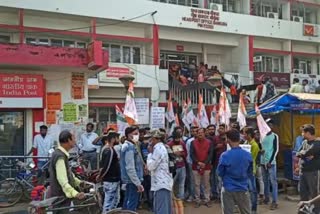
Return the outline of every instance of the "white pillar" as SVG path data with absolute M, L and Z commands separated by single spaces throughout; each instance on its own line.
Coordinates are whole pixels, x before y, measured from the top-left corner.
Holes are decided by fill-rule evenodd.
M 208 63 L 207 60 L 208 62 L 207 57 L 207 49 L 206 45 L 202 44 L 202 59 L 205 65 L 206 64 Z
M 281 4 L 282 10 L 282 19 L 285 20 L 291 20 L 291 16 L 290 18 L 291 12 L 290 10 L 291 6 L 290 8 L 290 3 L 289 1 L 285 2 L 287 3 Z

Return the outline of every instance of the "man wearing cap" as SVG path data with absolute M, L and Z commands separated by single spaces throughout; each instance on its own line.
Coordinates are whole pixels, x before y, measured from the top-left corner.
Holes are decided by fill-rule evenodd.
M 113 131 L 109 131 L 107 135 L 102 136 L 101 140 L 104 145 L 100 153 L 100 164 L 101 170 L 100 168 L 99 174 L 96 181 L 103 181 L 103 187 L 105 195 L 103 209 L 103 214 L 108 211 L 116 208 L 120 200 L 120 185 L 121 175 L 120 168 L 119 159 L 114 146 L 118 144 L 119 140 L 119 134 Z
M 300 177 L 300 196 L 302 201 L 307 201 L 317 196 L 318 194 L 317 188 L 318 184 L 318 171 L 320 168 L 320 141 L 316 139 L 315 132 L 315 127 L 311 124 L 306 124 L 302 126 L 302 136 L 306 139 L 303 144 L 301 150 L 297 153 L 297 157 L 301 158 L 300 165 L 301 174 Z
M 154 193 L 154 214 L 172 214 L 171 194 L 173 183 L 172 175 L 169 170 L 169 159 L 166 147 L 165 148 L 164 144 L 161 140 L 163 137 L 163 133 L 158 130 L 155 130 L 150 133 L 152 137 L 151 138 L 151 145 L 149 149 L 149 154 L 147 160 L 147 167 L 151 174 L 151 189 Z
M 125 129 L 125 133 L 126 139 L 124 143 L 121 148 L 120 160 L 121 176 L 122 183 L 125 184 L 126 188 L 125 195 L 122 208 L 126 210 L 136 211 L 139 201 L 140 197 L 140 193 L 145 192 L 142 184 L 144 171 L 143 161 L 141 156 L 138 151 L 139 133 L 139 126 L 132 126 Z
M 278 208 L 278 203 L 277 205 L 278 197 L 278 192 L 277 171 L 276 158 L 278 153 L 279 147 L 279 139 L 278 135 L 273 132 L 273 122 L 270 118 L 266 120 L 266 121 L 271 130 L 262 140 L 262 151 L 261 162 L 262 172 L 264 183 L 265 188 L 264 189 L 265 193 L 264 194 L 265 198 L 264 200 L 264 204 L 268 204 L 269 202 L 269 198 L 270 188 L 270 183 L 271 181 L 272 191 L 272 203 L 270 207 L 271 210 L 274 210 Z

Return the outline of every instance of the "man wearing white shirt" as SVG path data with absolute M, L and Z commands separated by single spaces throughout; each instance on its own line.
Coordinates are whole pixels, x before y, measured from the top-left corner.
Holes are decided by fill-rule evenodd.
M 172 203 L 171 205 L 172 200 L 171 193 L 173 185 L 173 179 L 171 174 L 169 170 L 169 158 L 168 153 L 166 148 L 161 140 L 163 138 L 163 134 L 158 130 L 155 130 L 150 133 L 152 138 L 151 139 L 151 144 L 149 148 L 149 152 L 147 160 L 147 167 L 151 174 L 151 189 L 154 193 L 154 214 L 172 214 Z
M 86 126 L 86 132 L 81 135 L 80 141 L 79 143 L 80 151 L 83 155 L 83 158 L 88 161 L 90 162 L 91 168 L 93 170 L 97 168 L 97 149 L 99 149 L 99 147 L 93 144 L 94 140 L 99 137 L 98 136 L 97 134 L 93 132 L 94 126 L 92 123 L 88 123 Z
M 45 157 L 49 157 L 49 150 L 53 148 L 54 146 L 54 142 L 52 138 L 47 134 L 48 128 L 47 126 L 43 125 L 41 126 L 40 127 L 40 134 L 37 134 L 34 138 L 33 147 L 28 154 L 29 155 L 35 150 L 37 150 L 37 155 L 39 158 L 38 157 L 37 167 L 39 170 L 38 177 L 41 177 L 42 173 L 42 169 L 44 165 L 48 162 L 48 158 Z

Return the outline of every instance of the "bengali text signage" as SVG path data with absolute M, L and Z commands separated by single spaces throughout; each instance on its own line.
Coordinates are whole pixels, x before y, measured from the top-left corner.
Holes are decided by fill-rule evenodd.
M 43 108 L 44 84 L 43 77 L 42 75 L 12 74 L 0 74 L 0 108 Z

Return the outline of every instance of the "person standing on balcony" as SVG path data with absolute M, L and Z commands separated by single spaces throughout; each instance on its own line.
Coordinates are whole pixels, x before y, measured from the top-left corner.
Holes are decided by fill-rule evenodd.
M 199 128 L 197 134 L 197 139 L 194 140 L 191 146 L 191 158 L 193 161 L 193 165 L 192 167 L 195 180 L 195 197 L 196 203 L 195 208 L 199 208 L 201 204 L 200 197 L 200 186 L 203 185 L 204 199 L 204 203 L 207 207 L 211 207 L 210 200 L 210 173 L 212 166 L 211 162 L 213 153 L 213 146 L 209 140 L 205 138 L 205 128 Z
M 260 84 L 256 87 L 255 96 L 255 101 L 259 106 L 262 102 L 263 103 L 262 97 L 263 93 L 264 86 L 265 82 L 263 79 Z
M 98 135 L 97 134 L 93 132 L 94 126 L 94 124 L 92 123 L 88 123 L 86 126 L 86 132 L 81 135 L 79 145 L 80 148 L 80 152 L 83 156 L 84 160 L 87 160 L 90 164 L 92 170 L 98 169 L 97 168 L 97 150 L 100 148 L 92 143 L 98 138 Z
M 293 84 L 291 86 L 289 90 L 289 93 L 304 93 L 304 90 L 303 86 L 299 83 L 299 79 L 298 78 L 294 78 L 293 80 Z
M 262 93 L 261 98 L 263 102 L 265 102 L 270 99 L 276 95 L 277 95 L 277 93 L 275 85 L 274 85 L 269 77 L 266 77 L 265 80 L 265 84 L 264 84 Z
M 186 171 L 185 162 L 187 155 L 187 151 L 185 143 L 182 141 L 181 136 L 174 135 L 172 141 L 168 143 L 168 145 L 172 150 L 174 153 L 176 157 L 175 165 L 176 171 L 176 173 L 174 177 L 174 186 L 177 187 L 178 191 L 177 196 L 178 199 L 183 200 L 185 199 L 185 193 L 184 189 L 185 187 Z
M 315 90 L 315 94 L 320 94 L 320 80 L 318 80 L 318 85 Z
M 307 79 L 305 79 L 302 81 L 302 85 L 304 89 L 304 93 L 310 93 L 310 89 L 309 82 Z

